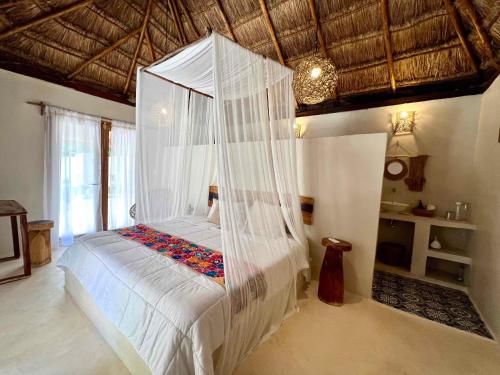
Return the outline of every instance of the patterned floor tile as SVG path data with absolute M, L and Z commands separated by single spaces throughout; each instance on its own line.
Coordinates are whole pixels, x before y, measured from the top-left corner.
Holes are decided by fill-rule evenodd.
M 493 338 L 468 297 L 464 292 L 422 281 L 382 271 L 375 270 L 374 274 L 372 296 L 375 300 L 390 306 L 425 318 L 434 321 L 488 338 Z

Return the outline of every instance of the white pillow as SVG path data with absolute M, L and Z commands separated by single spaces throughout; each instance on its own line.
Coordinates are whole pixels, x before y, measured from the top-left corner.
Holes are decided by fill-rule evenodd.
M 220 225 L 220 219 L 219 202 L 217 199 L 213 199 L 212 205 L 209 211 L 208 216 L 208 221 L 217 225 Z
M 282 236 L 282 229 L 278 223 L 282 224 L 282 220 L 272 225 L 269 229 L 264 223 L 265 218 L 273 220 L 274 222 L 274 218 L 281 217 L 280 207 L 259 201 L 255 201 L 249 209 L 248 220 L 246 224 L 246 231 L 255 235 L 268 236 L 275 238 Z

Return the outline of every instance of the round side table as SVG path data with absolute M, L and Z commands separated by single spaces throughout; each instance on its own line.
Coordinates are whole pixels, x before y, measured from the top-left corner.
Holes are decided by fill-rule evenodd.
M 352 250 L 352 245 L 345 241 L 336 239 L 336 242 L 329 238 L 322 238 L 322 245 L 327 247 L 326 248 L 319 279 L 318 296 L 320 300 L 328 304 L 337 305 L 343 305 L 344 289 L 343 266 L 343 252 Z

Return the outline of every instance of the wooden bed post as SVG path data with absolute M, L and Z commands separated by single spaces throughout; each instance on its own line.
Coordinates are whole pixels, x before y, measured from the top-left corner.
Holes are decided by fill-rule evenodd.
M 101 122 L 101 196 L 102 218 L 102 222 L 103 230 L 108 230 L 108 204 L 109 182 L 109 157 L 110 141 L 111 121 L 102 119 Z

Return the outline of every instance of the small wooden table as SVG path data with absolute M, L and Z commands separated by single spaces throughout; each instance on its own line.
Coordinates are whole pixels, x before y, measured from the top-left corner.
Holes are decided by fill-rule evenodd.
M 319 281 L 318 296 L 320 300 L 328 304 L 337 305 L 343 305 L 344 290 L 343 267 L 343 251 L 351 251 L 352 245 L 345 241 L 336 239 L 339 242 L 335 242 L 327 238 L 322 238 L 322 245 L 327 246 L 320 273 Z
M 22 274 L 8 277 L 0 279 L 0 284 L 15 281 L 24 278 L 29 277 L 31 274 L 30 253 L 29 248 L 28 233 L 27 212 L 24 207 L 20 205 L 17 201 L 11 200 L 0 200 L 0 217 L 10 216 L 14 251 L 14 255 L 9 257 L 0 258 L 0 262 L 8 261 L 18 259 L 20 258 L 19 236 L 18 231 L 17 216 L 20 216 L 23 261 L 24 269 Z

